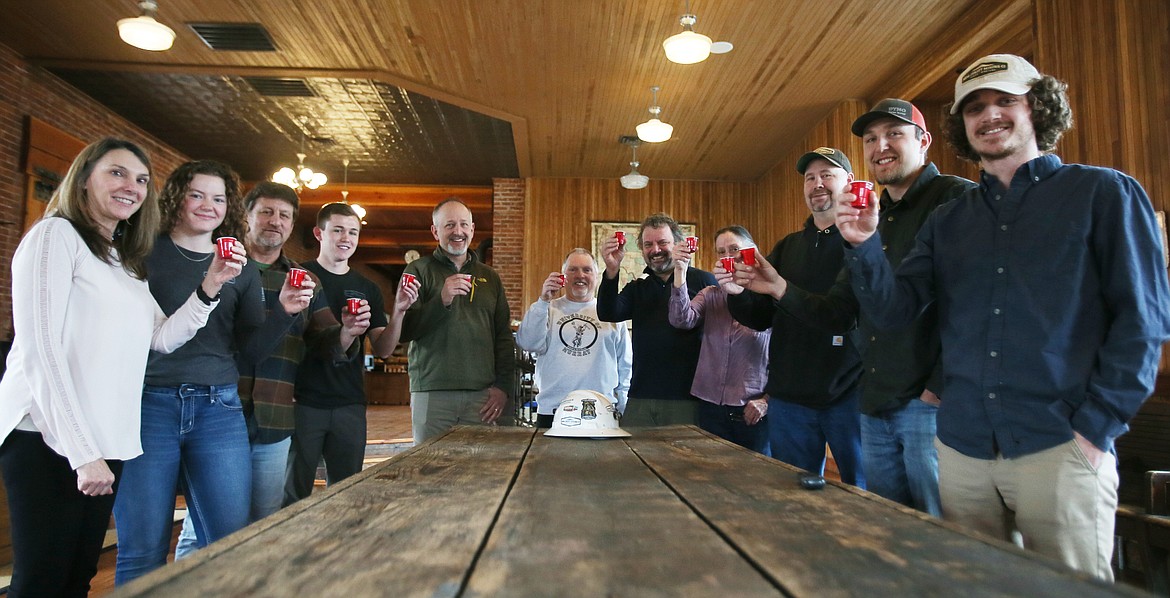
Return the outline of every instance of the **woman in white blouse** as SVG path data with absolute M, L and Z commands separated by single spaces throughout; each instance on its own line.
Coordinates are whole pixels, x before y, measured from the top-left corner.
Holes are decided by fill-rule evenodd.
M 14 559 L 9 596 L 38 595 L 85 596 L 96 569 L 123 463 L 141 453 L 139 428 L 141 391 L 149 350 L 171 352 L 191 338 L 205 323 L 215 304 L 198 297 L 215 297 L 224 283 L 237 275 L 243 265 L 233 260 L 216 260 L 204 279 L 199 293 L 193 292 L 182 308 L 167 319 L 154 300 L 146 282 L 146 261 L 158 231 L 159 214 L 148 155 L 131 142 L 107 138 L 86 147 L 76 158 L 47 206 L 46 216 L 30 229 L 16 249 L 12 264 L 12 295 L 15 336 L 0 389 L 0 462 L 10 510 Z

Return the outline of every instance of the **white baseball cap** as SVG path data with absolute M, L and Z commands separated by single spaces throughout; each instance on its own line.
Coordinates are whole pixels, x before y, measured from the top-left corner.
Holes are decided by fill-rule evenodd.
M 589 390 L 573 390 L 560 403 L 556 409 L 552 427 L 544 433 L 548 436 L 594 438 L 629 437 L 629 433 L 618 428 L 616 405 L 612 399 L 595 391 Z
M 950 113 L 955 114 L 966 97 L 977 90 L 984 89 L 992 89 L 1015 95 L 1021 95 L 1030 91 L 1033 83 L 1042 77 L 1036 68 L 1026 60 L 1018 56 L 1007 54 L 992 54 L 979 59 L 965 69 L 956 80 L 954 101 L 950 108 Z

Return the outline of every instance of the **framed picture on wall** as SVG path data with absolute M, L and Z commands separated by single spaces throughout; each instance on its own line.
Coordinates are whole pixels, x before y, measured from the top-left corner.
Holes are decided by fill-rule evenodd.
M 611 237 L 618 231 L 623 231 L 626 237 L 625 252 L 620 267 L 618 287 L 619 291 L 630 281 L 644 276 L 645 263 L 638 241 L 640 223 L 634 222 L 591 222 L 592 252 L 597 259 L 600 268 L 604 268 L 604 262 L 600 253 L 600 247 L 605 240 Z M 679 223 L 683 236 L 695 236 L 696 224 Z

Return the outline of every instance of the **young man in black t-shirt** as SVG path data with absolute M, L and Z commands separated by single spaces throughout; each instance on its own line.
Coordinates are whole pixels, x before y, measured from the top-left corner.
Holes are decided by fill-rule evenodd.
M 328 483 L 333 484 L 362 470 L 366 441 L 366 401 L 363 376 L 364 351 L 353 357 L 338 362 L 311 355 L 301 364 L 295 388 L 295 428 L 288 466 L 285 493 L 286 506 L 311 494 L 318 461 L 324 455 Z M 317 260 L 304 264 L 321 287 L 332 311 L 349 333 L 369 339 L 372 352 L 380 357 L 388 357 L 397 345 L 401 330 L 402 314 L 417 298 L 417 282 L 399 288 L 391 317 L 387 319 L 380 290 L 376 284 L 350 268 L 348 261 L 357 247 L 362 223 L 348 204 L 332 203 L 321 207 L 313 234 L 322 245 Z M 349 313 L 348 301 L 357 298 L 361 304 L 356 315 Z

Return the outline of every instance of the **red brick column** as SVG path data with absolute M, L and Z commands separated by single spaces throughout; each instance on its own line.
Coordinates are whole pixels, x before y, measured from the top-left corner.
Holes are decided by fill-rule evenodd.
M 525 212 L 525 194 L 526 188 L 524 179 L 496 178 L 493 182 L 493 266 L 501 276 L 513 320 L 520 320 L 524 306 L 522 302 L 523 268 L 523 240 Z

